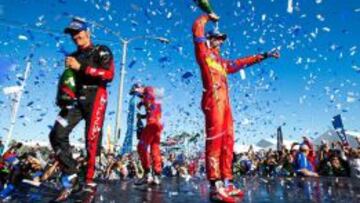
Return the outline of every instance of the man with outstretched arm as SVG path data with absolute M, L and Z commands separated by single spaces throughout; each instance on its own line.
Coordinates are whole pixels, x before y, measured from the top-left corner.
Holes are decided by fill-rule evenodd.
M 75 90 L 76 101 L 70 105 L 63 105 L 59 102 L 61 110 L 51 131 L 49 136 L 52 147 L 61 166 L 63 174 L 62 180 L 63 186 L 63 190 L 55 201 L 65 201 L 73 190 L 77 177 L 78 170 L 77 163 L 73 158 L 70 150 L 69 135 L 73 128 L 83 119 L 85 120 L 85 132 L 87 156 L 87 167 L 85 184 L 83 188 L 83 194 L 84 200 L 81 202 L 91 202 L 96 192 L 96 185 L 94 181 L 95 166 L 96 158 L 102 134 L 102 130 L 108 97 L 106 87 L 109 82 L 111 82 L 114 76 L 114 65 L 112 52 L 107 46 L 101 45 L 94 45 L 91 40 L 90 33 L 86 22 L 78 18 L 74 18 L 68 27 L 63 31 L 67 34 L 69 34 L 72 40 L 77 47 L 76 51 L 65 58 L 65 66 L 74 71 L 76 92 Z
M 226 39 L 227 35 L 216 30 L 205 33 L 205 25 L 210 21 L 218 21 L 219 17 L 215 13 L 211 13 L 198 17 L 192 27 L 196 59 L 200 67 L 203 85 L 203 94 L 201 106 L 205 116 L 206 136 L 206 167 L 207 177 L 210 182 L 211 187 L 210 194 L 210 199 L 215 201 L 228 202 L 235 202 L 234 196 L 242 196 L 243 192 L 235 187 L 232 182 L 233 178 L 232 169 L 234 137 L 233 121 L 230 102 L 228 94 L 228 84 L 227 75 L 238 72 L 239 70 L 260 62 L 268 58 L 279 58 L 279 53 L 276 51 L 268 52 L 234 60 L 227 60 L 222 58 L 220 54 L 220 48 Z

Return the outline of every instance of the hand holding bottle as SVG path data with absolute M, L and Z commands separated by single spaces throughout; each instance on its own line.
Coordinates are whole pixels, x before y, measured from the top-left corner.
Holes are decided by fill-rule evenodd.
M 208 15 L 210 19 L 211 20 L 215 22 L 217 22 L 218 21 L 220 17 L 216 14 L 213 12 L 211 13 L 208 14 Z
M 69 68 L 77 71 L 81 69 L 80 68 L 81 64 L 75 59 L 77 58 L 71 57 L 66 57 L 65 62 L 65 66 Z

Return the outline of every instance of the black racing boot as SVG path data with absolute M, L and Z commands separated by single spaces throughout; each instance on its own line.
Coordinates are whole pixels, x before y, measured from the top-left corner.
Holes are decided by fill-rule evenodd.
M 82 189 L 82 191 L 80 193 L 80 200 L 75 202 L 87 203 L 91 203 L 95 202 L 96 193 L 97 191 L 97 187 L 95 183 L 87 183 Z

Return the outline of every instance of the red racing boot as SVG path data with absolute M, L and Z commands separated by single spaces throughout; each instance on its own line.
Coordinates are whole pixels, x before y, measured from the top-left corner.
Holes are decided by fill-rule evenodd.
M 210 191 L 210 200 L 213 202 L 230 203 L 235 203 L 235 199 L 227 192 L 227 188 L 225 188 L 223 182 L 221 181 L 216 181 L 215 184 L 215 186 L 211 186 Z
M 226 186 L 226 191 L 229 195 L 238 197 L 242 197 L 244 196 L 244 192 L 240 189 L 236 187 L 233 183 L 229 183 L 227 187 Z

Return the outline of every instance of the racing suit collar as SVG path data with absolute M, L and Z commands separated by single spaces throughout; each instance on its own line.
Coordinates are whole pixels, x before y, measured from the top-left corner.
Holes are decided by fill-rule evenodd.
M 219 48 L 210 48 L 211 52 L 215 55 L 218 56 L 220 55 L 220 51 Z
M 216 52 L 217 56 L 218 54 L 219 56 L 220 50 L 219 46 L 218 48 L 212 48 L 210 44 L 210 40 L 206 40 L 206 47 L 212 51 L 212 52 Z
M 90 49 L 94 47 L 92 42 L 90 42 L 89 46 L 85 47 L 78 47 L 78 51 L 85 51 Z

